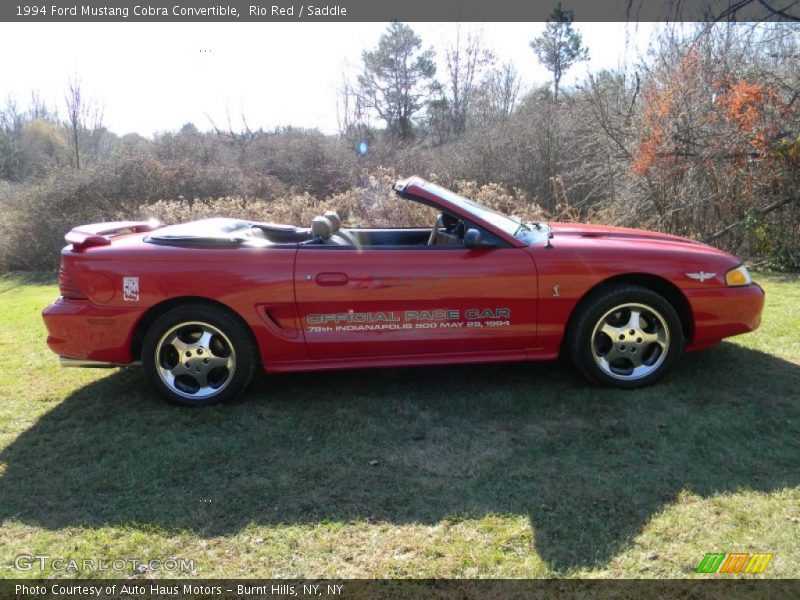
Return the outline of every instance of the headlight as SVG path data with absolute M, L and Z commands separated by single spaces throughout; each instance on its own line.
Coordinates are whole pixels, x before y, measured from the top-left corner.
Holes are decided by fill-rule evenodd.
M 727 286 L 731 287 L 748 285 L 752 283 L 752 278 L 748 270 L 743 264 L 728 271 L 725 275 L 725 281 Z

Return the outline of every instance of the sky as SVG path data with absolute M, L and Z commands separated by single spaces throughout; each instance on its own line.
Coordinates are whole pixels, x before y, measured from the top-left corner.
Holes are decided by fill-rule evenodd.
M 387 23 L 119 23 L 0 23 L 0 102 L 9 96 L 25 106 L 34 90 L 50 106 L 65 114 L 64 94 L 71 76 L 79 77 L 85 96 L 91 97 L 102 109 L 104 126 L 119 135 L 134 132 L 147 136 L 164 131 L 174 131 L 190 121 L 203 131 L 211 128 L 211 121 L 224 128 L 230 114 L 234 129 L 240 129 L 242 113 L 252 129 L 291 125 L 333 133 L 337 130 L 336 97 L 345 71 L 356 73 L 362 51 L 375 47 Z M 575 26 L 581 32 L 591 60 L 572 68 L 562 80 L 562 88 L 596 70 L 633 64 L 646 49 L 655 24 L 580 23 Z M 549 82 L 550 74 L 538 63 L 528 43 L 543 31 L 544 23 L 461 23 L 462 34 L 475 29 L 481 32 L 486 46 L 494 51 L 501 63 L 512 59 L 520 73 L 524 89 Z M 444 76 L 444 50 L 459 26 L 453 23 L 410 23 L 426 46 L 435 47 L 440 75 Z

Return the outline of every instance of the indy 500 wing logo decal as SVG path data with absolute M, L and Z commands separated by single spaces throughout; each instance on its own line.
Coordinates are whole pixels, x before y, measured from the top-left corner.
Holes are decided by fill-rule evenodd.
M 700 281 L 701 283 L 716 276 L 716 273 L 707 273 L 700 271 L 701 272 L 685 273 L 686 276 L 692 279 Z

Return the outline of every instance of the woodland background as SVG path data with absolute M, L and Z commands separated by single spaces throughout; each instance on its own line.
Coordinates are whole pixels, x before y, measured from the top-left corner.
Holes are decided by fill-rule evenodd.
M 437 71 L 432 48 L 407 25 L 391 23 L 376 47 L 364 50 L 359 76 L 343 81 L 337 98 L 338 134 L 289 127 L 274 130 L 250 129 L 245 114 L 234 120 L 242 125 L 192 124 L 148 138 L 135 134 L 118 136 L 103 125 L 101 106 L 84 95 L 79 77 L 70 77 L 61 106 L 49 106 L 34 93 L 28 101 L 8 98 L 0 113 L 0 271 L 56 269 L 64 233 L 77 224 L 106 220 L 155 217 L 170 222 L 210 216 L 239 216 L 304 224 L 326 207 L 336 208 L 350 224 L 358 224 L 357 205 L 391 202 L 390 182 L 415 173 L 455 188 L 477 200 L 523 217 L 596 222 L 652 229 L 692 237 L 734 252 L 759 268 L 799 269 L 800 261 L 800 29 L 796 23 L 708 24 L 663 28 L 645 56 L 637 57 L 624 68 L 592 73 L 571 87 L 561 86 L 561 76 L 589 54 L 567 11 L 556 10 L 543 36 L 531 40 L 531 60 L 540 60 L 553 76 L 546 86 L 530 86 L 520 79 L 515 65 L 498 60 L 476 32 L 460 34 L 444 51 L 446 68 Z

